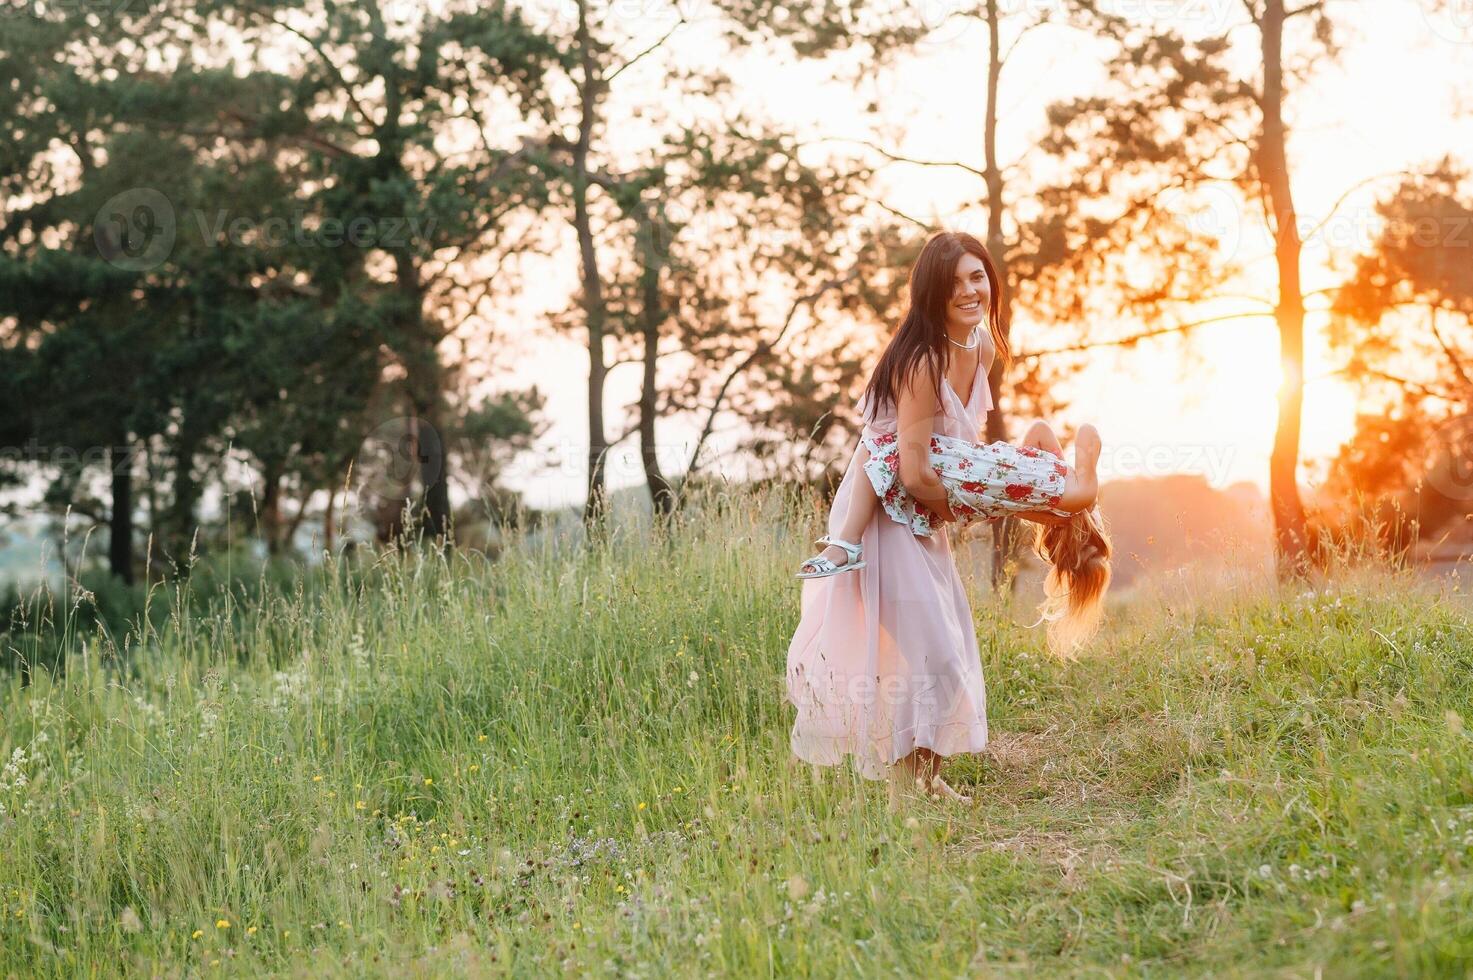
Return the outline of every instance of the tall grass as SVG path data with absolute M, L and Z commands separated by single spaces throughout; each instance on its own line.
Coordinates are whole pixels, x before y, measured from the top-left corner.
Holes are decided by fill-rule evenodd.
M 494 565 L 471 555 L 398 554 L 350 568 L 334 562 L 292 584 L 180 601 L 122 636 L 75 630 L 57 667 L 5 673 L 0 702 L 0 975 L 271 973 L 306 976 L 563 974 L 1048 974 L 1395 975 L 1464 973 L 1473 961 L 1473 751 L 1464 722 L 1473 688 L 1473 644 L 1462 595 L 1399 573 L 1348 572 L 1328 583 L 1281 591 L 1266 582 L 1167 582 L 1116 601 L 1092 651 L 1073 664 L 1047 658 L 1040 632 L 1025 630 L 1038 595 L 1001 603 L 970 582 L 989 693 L 990 753 L 952 760 L 947 775 L 979 799 L 970 809 L 920 799 L 893 811 L 883 788 L 842 769 L 814 771 L 791 760 L 781 677 L 799 602 L 792 572 L 819 522 L 808 500 L 771 490 L 705 494 L 667 535 L 625 522 L 595 549 L 558 535 L 514 539 Z

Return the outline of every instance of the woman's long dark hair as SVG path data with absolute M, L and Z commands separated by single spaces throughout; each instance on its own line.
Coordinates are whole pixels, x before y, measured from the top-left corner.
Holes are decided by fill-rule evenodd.
M 941 399 L 940 389 L 951 354 L 946 331 L 947 314 L 954 292 L 954 278 L 961 256 L 970 252 L 981 260 L 990 284 L 988 323 L 999 361 L 1006 367 L 1012 359 L 1001 321 L 1002 285 L 993 262 L 983 243 L 969 233 L 938 231 L 928 239 L 912 267 L 909 279 L 909 310 L 883 352 L 865 389 L 866 420 L 871 422 L 882 404 L 897 405 L 900 388 L 924 362 L 930 365 L 936 379 L 936 396 Z

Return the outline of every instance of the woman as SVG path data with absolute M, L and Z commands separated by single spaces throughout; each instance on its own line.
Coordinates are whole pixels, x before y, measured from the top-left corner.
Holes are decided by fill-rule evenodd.
M 801 618 L 787 653 L 787 694 L 798 711 L 789 742 L 797 756 L 816 765 L 835 765 L 851 754 L 865 778 L 882 778 L 886 772 L 951 799 L 967 801 L 940 777 L 940 758 L 963 752 L 980 752 L 988 743 L 985 688 L 970 607 L 954 561 L 945 526 L 956 519 L 940 479 L 927 461 L 932 434 L 975 442 L 992 402 L 986 379 L 995 356 L 1009 357 L 999 320 L 1000 286 L 993 263 L 981 243 L 969 234 L 940 232 L 929 238 L 910 273 L 910 309 L 879 361 L 859 404 L 866 427 L 836 494 L 828 521 L 828 537 L 841 539 L 854 494 L 871 492 L 864 470 L 863 438 L 895 434 L 900 478 L 909 494 L 941 525 L 941 532 L 924 536 L 876 511 L 864 527 L 860 542 L 867 560 L 852 573 L 804 580 Z M 829 560 L 847 557 L 841 547 Z

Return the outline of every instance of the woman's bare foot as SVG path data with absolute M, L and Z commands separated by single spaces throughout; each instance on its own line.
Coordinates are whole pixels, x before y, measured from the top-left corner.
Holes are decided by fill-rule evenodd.
M 941 797 L 943 799 L 964 804 L 972 803 L 971 795 L 962 794 L 952 787 L 938 774 L 932 778 L 930 789 L 932 795 Z
M 900 792 L 917 792 L 935 799 L 943 799 L 964 804 L 972 801 L 971 797 L 954 789 L 940 775 L 941 757 L 927 749 L 918 749 L 910 755 L 896 762 L 892 774 L 892 806 L 896 794 Z

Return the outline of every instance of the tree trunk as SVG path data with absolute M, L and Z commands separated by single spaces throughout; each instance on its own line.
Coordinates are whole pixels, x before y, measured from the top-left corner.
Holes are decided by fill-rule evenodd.
M 199 441 L 187 417 L 180 426 L 179 441 L 175 448 L 175 467 L 172 498 L 168 507 L 166 538 L 169 558 L 175 563 L 176 571 L 187 575 L 197 542 L 196 533 L 195 510 L 199 494 L 199 486 L 192 473 Z
M 668 246 L 662 235 L 663 226 L 658 223 L 656 212 L 652 208 L 646 213 L 641 244 L 642 260 L 641 283 L 642 290 L 643 378 L 639 408 L 639 430 L 641 459 L 655 515 L 666 518 L 675 509 L 673 488 L 660 469 L 658 457 L 655 427 L 658 408 L 658 392 L 656 380 L 662 307 L 659 288 L 659 280 L 663 257 Z
M 110 572 L 128 586 L 134 583 L 133 565 L 133 536 L 132 459 L 129 445 L 125 441 L 108 449 L 111 478 L 111 501 L 109 559 Z
M 589 366 L 588 385 L 588 422 L 589 434 L 587 491 L 583 515 L 585 525 L 591 527 L 601 519 L 606 505 L 605 467 L 607 447 L 603 413 L 603 393 L 607 369 L 603 349 L 606 315 L 588 204 L 590 184 L 587 166 L 600 82 L 596 77 L 591 35 L 588 24 L 587 0 L 579 0 L 576 38 L 580 53 L 581 69 L 580 92 L 581 112 L 577 142 L 573 150 L 573 191 L 575 228 L 581 256 L 583 301 L 588 333 Z
M 395 288 L 402 300 L 402 326 L 405 348 L 401 353 L 406 373 L 409 399 L 415 418 L 411 421 L 422 492 L 420 538 L 432 538 L 445 547 L 452 546 L 443 414 L 446 380 L 438 349 L 441 335 L 436 325 L 425 317 L 425 291 L 418 257 L 411 246 L 401 245 L 389 249 L 395 264 Z M 385 87 L 383 121 L 374 133 L 379 147 L 369 176 L 391 185 L 414 183 L 406 163 L 405 121 L 406 117 L 405 79 L 397 68 L 389 68 L 384 77 Z M 370 3 L 366 8 L 377 32 L 384 29 L 378 6 Z
M 263 491 L 259 518 L 262 535 L 265 541 L 268 556 L 274 557 L 279 554 L 281 546 L 281 481 L 280 468 L 269 464 L 263 476 Z
M 446 547 L 451 546 L 450 509 L 442 407 L 444 386 L 438 350 L 438 338 L 424 316 L 424 294 L 417 259 L 408 248 L 395 249 L 396 289 L 402 295 L 409 322 L 405 324 L 406 335 L 414 338 L 406 357 L 409 395 L 414 413 L 414 443 L 422 493 L 422 522 L 419 529 L 421 537 L 436 540 Z
M 1300 498 L 1297 477 L 1303 394 L 1303 335 L 1305 311 L 1300 268 L 1302 248 L 1288 170 L 1285 127 L 1282 116 L 1283 86 L 1282 42 L 1286 12 L 1283 0 L 1268 0 L 1261 22 L 1264 77 L 1262 130 L 1256 160 L 1273 220 L 1280 291 L 1276 314 L 1280 338 L 1280 356 L 1283 379 L 1279 392 L 1277 425 L 1270 463 L 1270 497 L 1275 529 L 1277 563 L 1280 577 L 1304 572 L 1308 546 L 1305 515 Z
M 450 505 L 448 494 L 448 465 L 439 406 L 434 402 L 427 402 L 417 408 L 416 445 L 418 456 L 420 481 L 424 491 L 423 506 L 426 517 L 422 533 L 447 547 L 451 545 Z
M 998 0 L 986 0 L 986 13 L 989 35 L 988 79 L 984 126 L 984 178 L 988 193 L 988 221 L 986 245 L 998 273 L 1000 296 L 1000 330 L 1005 338 L 1009 337 L 1013 301 L 1002 222 L 1004 199 L 1003 174 L 997 158 L 998 94 L 1002 64 L 1000 41 L 1000 14 Z M 1010 587 L 1012 580 L 1007 571 L 1016 535 L 1016 521 L 1009 517 L 992 525 L 991 582 L 994 592 L 1000 593 Z M 1004 369 L 1000 358 L 995 358 L 988 375 L 988 385 L 993 407 L 985 417 L 985 437 L 988 442 L 1004 441 L 1008 438 L 1007 421 L 1002 409 L 1001 397 L 1004 380 Z

